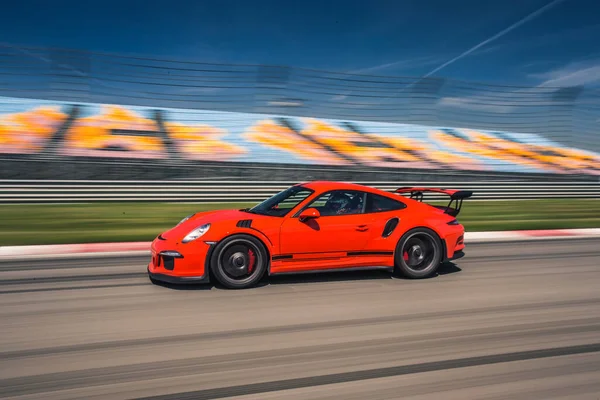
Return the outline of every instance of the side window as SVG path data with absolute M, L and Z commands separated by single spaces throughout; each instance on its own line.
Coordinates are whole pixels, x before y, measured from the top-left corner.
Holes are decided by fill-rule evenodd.
M 344 215 L 359 214 L 363 212 L 366 193 L 355 191 L 348 191 L 340 190 L 325 193 L 314 200 L 308 207 L 316 208 L 322 216 Z
M 367 202 L 365 212 L 368 213 L 380 212 L 398 210 L 403 209 L 407 206 L 400 201 L 392 199 L 387 197 L 369 193 L 367 197 Z

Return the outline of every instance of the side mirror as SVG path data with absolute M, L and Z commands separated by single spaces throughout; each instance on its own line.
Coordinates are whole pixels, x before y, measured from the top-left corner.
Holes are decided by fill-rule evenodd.
M 312 219 L 320 217 L 320 213 L 317 209 L 313 208 L 308 208 L 304 210 L 303 210 L 299 216 L 299 221 L 303 222 L 309 219 Z

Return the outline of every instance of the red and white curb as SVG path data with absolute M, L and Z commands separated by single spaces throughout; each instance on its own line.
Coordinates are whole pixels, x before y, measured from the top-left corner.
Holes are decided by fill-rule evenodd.
M 524 241 L 537 240 L 564 239 L 591 238 L 600 238 L 600 228 L 586 228 L 582 229 L 565 229 L 543 230 L 528 230 L 506 231 L 476 232 L 465 232 L 465 244 L 471 243 L 484 242 Z
M 67 257 L 94 257 L 116 255 L 148 255 L 150 252 L 150 242 L 116 242 L 114 243 L 99 243 L 77 244 L 39 245 L 9 246 L 0 246 L 0 260 L 7 259 L 40 258 Z
M 65 258 L 94 257 L 126 255 L 150 255 L 150 242 L 117 242 L 112 243 L 69 244 L 49 245 L 5 246 L 0 246 L 0 260 L 35 258 Z M 474 243 L 540 240 L 590 238 L 600 238 L 600 228 L 590 228 L 588 229 L 531 230 L 512 231 L 470 232 L 465 232 L 465 244 Z

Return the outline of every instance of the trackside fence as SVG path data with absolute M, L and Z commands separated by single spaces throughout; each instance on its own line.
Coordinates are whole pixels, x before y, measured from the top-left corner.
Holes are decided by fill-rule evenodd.
M 0 180 L 0 203 L 79 203 L 104 202 L 258 202 L 298 182 L 286 181 L 207 180 L 124 181 L 70 180 L 25 181 L 19 180 Z M 600 199 L 600 182 L 524 182 L 520 183 L 512 181 L 476 182 L 438 182 L 434 181 L 424 182 L 396 181 L 354 181 L 358 183 L 389 191 L 405 186 L 434 187 L 452 188 L 475 191 L 472 200 L 512 200 L 566 198 Z M 447 199 L 444 197 L 430 196 L 431 199 Z

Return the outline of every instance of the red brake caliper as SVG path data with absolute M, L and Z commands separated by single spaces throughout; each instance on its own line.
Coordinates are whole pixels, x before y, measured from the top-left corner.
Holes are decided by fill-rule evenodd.
M 255 255 L 251 248 L 248 251 L 249 260 L 248 273 L 251 274 L 254 268 L 255 260 Z
M 403 254 L 403 258 L 405 262 L 406 260 L 406 263 L 409 259 L 408 253 L 406 250 Z

